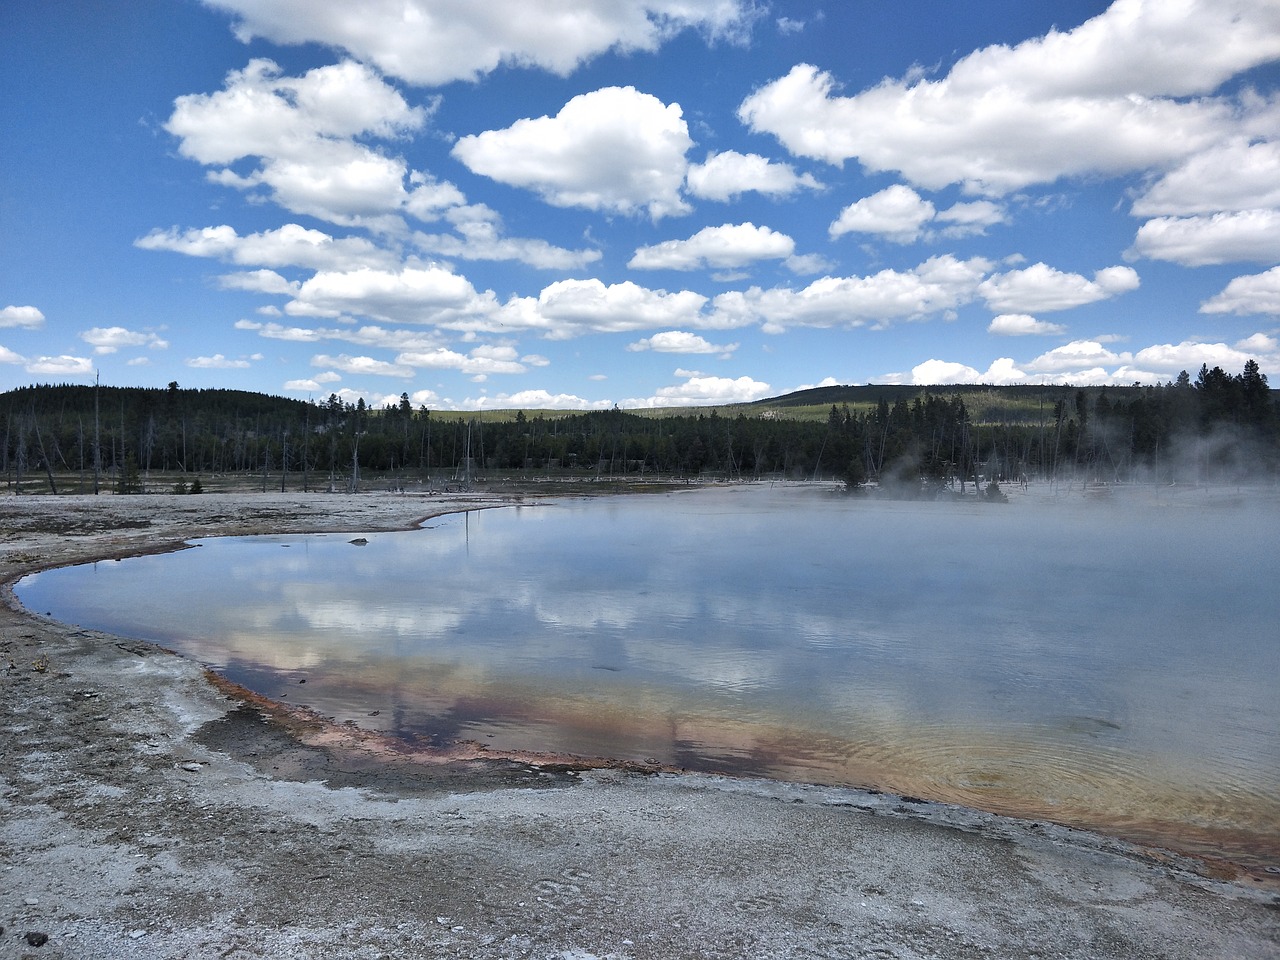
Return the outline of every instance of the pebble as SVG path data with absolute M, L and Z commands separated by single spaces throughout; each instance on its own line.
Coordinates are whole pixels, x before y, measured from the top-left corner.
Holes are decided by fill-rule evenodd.
M 49 935 L 45 932 L 29 931 L 25 933 L 25 939 L 28 945 L 35 947 L 40 947 L 47 943 L 49 939 Z
M 181 769 L 190 772 L 200 772 L 202 769 L 202 764 L 195 762 L 189 762 L 181 765 Z

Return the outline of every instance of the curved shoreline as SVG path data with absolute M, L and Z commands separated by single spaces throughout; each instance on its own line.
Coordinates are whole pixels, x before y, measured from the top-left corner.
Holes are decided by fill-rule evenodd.
M 424 956 L 449 943 L 473 956 L 555 955 L 555 949 L 627 956 L 774 955 L 782 943 L 807 944 L 813 955 L 839 955 L 838 944 L 875 936 L 905 957 L 960 940 L 1003 956 L 1038 943 L 1117 943 L 1101 956 L 1127 956 L 1141 942 L 1167 956 L 1194 956 L 1210 935 L 1233 938 L 1238 956 L 1273 956 L 1280 948 L 1272 884 L 1196 877 L 1192 860 L 1078 831 L 868 792 L 696 775 L 666 776 L 653 769 L 530 755 L 497 759 L 480 749 L 410 764 L 360 733 L 253 699 L 208 678 L 196 664 L 145 645 L 87 633 L 14 609 L 11 583 L 36 569 L 177 546 L 201 535 L 406 529 L 440 514 L 496 502 L 498 498 L 246 494 L 193 497 L 0 499 L 0 574 L 5 602 L 0 624 L 7 670 L 0 791 L 6 871 L 18 899 L 0 900 L 0 952 L 37 921 L 51 928 L 68 956 L 176 956 L 196 943 L 230 945 L 244 940 L 250 914 L 260 947 L 304 944 L 314 955 L 343 955 L 337 927 L 321 919 L 336 911 L 371 937 L 394 916 L 413 927 Z M 395 871 L 305 843 L 317 830 L 346 832 L 436 885 L 442 902 L 458 900 L 441 885 L 428 847 L 452 862 L 477 843 L 491 854 L 468 863 L 491 881 L 518 891 L 508 904 L 477 895 L 446 910 L 397 903 Z M 573 859 L 583 842 L 596 847 L 590 879 L 566 880 L 554 863 Z M 689 913 L 688 894 L 714 887 L 697 936 L 669 918 Z M 997 864 L 987 877 L 952 875 L 952 858 Z M 1066 918 L 1030 930 L 1013 915 L 1050 910 Z M 154 916 L 146 923 L 129 903 L 134 888 L 146 890 Z M 1154 897 L 1168 907 L 1163 919 L 1122 906 Z M 325 874 L 353 885 L 324 894 L 303 889 Z M 947 891 L 940 902 L 896 895 L 922 886 Z M 350 903 L 356 889 L 380 889 L 387 903 Z M 741 824 L 720 852 L 707 845 L 731 824 Z M 99 862 L 93 892 L 83 891 L 86 865 Z M 418 820 L 438 827 L 426 838 L 404 828 Z M 738 894 L 770 904 L 764 912 L 745 910 Z M 454 838 L 454 807 L 473 825 Z M 487 943 L 505 923 L 522 929 Z M 258 834 L 264 810 L 278 827 Z M 622 840 L 628 856 L 601 854 Z M 253 878 L 233 893 L 228 876 Z M 222 822 L 221 831 L 202 828 L 208 815 Z M 158 793 L 182 802 L 147 802 Z M 140 880 L 134 862 L 153 867 Z M 979 922 L 982 903 L 996 913 Z M 838 843 L 814 846 L 816 835 Z

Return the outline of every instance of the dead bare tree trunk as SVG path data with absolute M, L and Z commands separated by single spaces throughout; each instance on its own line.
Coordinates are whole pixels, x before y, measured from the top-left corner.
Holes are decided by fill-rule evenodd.
M 41 458 L 45 466 L 46 473 L 52 494 L 56 495 L 58 491 L 52 469 L 51 463 L 44 446 L 37 421 L 33 413 L 32 421 Z

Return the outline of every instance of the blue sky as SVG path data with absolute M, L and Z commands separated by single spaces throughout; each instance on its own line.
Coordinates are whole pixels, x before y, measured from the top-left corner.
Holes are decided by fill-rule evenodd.
M 47 382 L 234 388 L 381 405 L 402 394 L 435 409 L 709 405 L 750 400 L 828 383 L 1158 383 L 1206 363 L 1236 374 L 1251 357 L 1274 382 L 1280 370 L 1280 5 L 1273 0 L 1129 0 L 1043 4 L 783 0 L 374 0 L 361 4 L 304 0 L 49 0 L 0 8 L 0 389 Z

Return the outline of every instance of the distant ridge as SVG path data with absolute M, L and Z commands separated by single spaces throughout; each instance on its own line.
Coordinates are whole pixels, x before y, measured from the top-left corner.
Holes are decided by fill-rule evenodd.
M 1058 399 L 1064 397 L 1073 397 L 1078 390 L 1084 390 L 1087 395 L 1094 395 L 1104 389 L 1108 394 L 1118 398 L 1129 396 L 1146 388 L 1141 386 L 1116 387 L 1022 384 L 1012 385 L 962 384 L 925 385 L 880 384 L 860 385 L 831 385 L 800 390 L 778 396 L 736 405 L 746 407 L 785 407 L 840 404 L 860 405 L 878 403 L 881 398 L 891 404 L 901 398 L 908 400 L 926 394 L 936 396 L 966 396 L 983 394 L 1022 400 L 1033 398 Z

